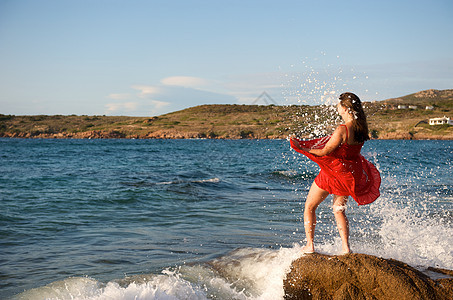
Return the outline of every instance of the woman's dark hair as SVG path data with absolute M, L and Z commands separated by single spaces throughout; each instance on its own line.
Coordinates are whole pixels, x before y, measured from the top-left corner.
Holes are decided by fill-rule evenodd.
M 340 105 L 349 111 L 353 118 L 353 122 L 354 140 L 359 143 L 366 142 L 364 141 L 369 140 L 369 134 L 366 116 L 363 109 L 361 101 L 358 96 L 350 92 L 346 92 L 339 96 L 340 101 Z

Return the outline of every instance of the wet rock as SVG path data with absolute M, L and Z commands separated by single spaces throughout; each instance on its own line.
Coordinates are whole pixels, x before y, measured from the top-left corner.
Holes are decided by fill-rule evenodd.
M 393 259 L 386 259 L 364 254 L 352 254 L 340 256 L 333 256 L 318 254 L 310 254 L 297 259 L 292 263 L 291 270 L 284 281 L 285 299 L 352 299 L 430 299 L 453 299 L 453 277 L 434 280 L 423 273 L 404 263 Z
M 399 131 L 397 132 L 392 132 L 384 133 L 378 137 L 380 138 L 378 139 L 384 139 L 384 140 L 388 139 L 393 140 L 409 140 L 414 139 L 414 137 L 412 133 Z

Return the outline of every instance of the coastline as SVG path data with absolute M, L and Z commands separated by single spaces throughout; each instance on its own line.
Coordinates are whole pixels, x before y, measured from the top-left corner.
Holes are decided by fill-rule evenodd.
M 211 105 L 201 105 L 154 117 L 51 115 L 21 116 L 0 114 L 0 137 L 19 138 L 70 139 L 109 139 L 113 138 L 138 139 L 284 139 L 293 134 L 302 138 L 308 138 L 313 132 L 318 136 L 328 135 L 337 125 L 335 121 L 336 114 L 325 105 L 312 106 L 304 105 L 260 105 L 215 104 Z M 394 140 L 453 140 L 453 90 L 428 90 L 398 98 L 372 102 L 362 102 L 367 117 L 371 139 Z M 451 124 L 433 125 L 428 124 L 431 118 L 444 118 Z M 409 103 L 411 108 L 400 108 L 409 106 L 400 103 Z
M 6 132 L 0 133 L 0 138 L 40 139 L 149 139 L 172 140 L 184 139 L 203 140 L 212 140 L 216 139 L 231 140 L 239 140 L 243 139 L 258 140 L 286 140 L 289 135 L 261 136 L 243 136 L 239 135 L 231 136 L 208 136 L 194 132 L 150 132 L 146 134 L 127 134 L 117 131 L 95 131 L 90 131 L 74 133 L 65 132 L 53 133 L 44 133 L 34 134 L 30 132 L 18 132 L 12 133 Z M 392 133 L 387 133 L 377 137 L 372 138 L 372 140 L 453 140 L 453 134 L 446 135 L 426 134 L 414 134 L 403 132 L 394 132 Z M 301 138 L 309 138 L 307 135 Z

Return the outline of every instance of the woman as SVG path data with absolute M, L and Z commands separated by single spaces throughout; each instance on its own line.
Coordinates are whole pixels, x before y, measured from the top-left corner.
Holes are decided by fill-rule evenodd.
M 368 161 L 359 153 L 365 141 L 369 139 L 367 121 L 359 97 L 352 93 L 344 93 L 339 96 L 340 102 L 336 107 L 345 124 L 338 126 L 332 135 L 328 137 L 306 141 L 302 141 L 295 138 L 290 139 L 291 147 L 314 161 L 320 166 L 321 170 L 310 188 L 305 205 L 304 216 L 304 222 L 307 244 L 303 249 L 303 253 L 314 253 L 314 233 L 316 222 L 316 208 L 329 194 L 333 194 L 333 211 L 342 242 L 342 253 L 347 254 L 351 252 L 349 244 L 349 224 L 345 212 L 348 196 L 352 196 L 355 201 L 360 205 L 371 203 L 379 197 L 379 189 L 381 181 L 379 172 L 374 165 Z

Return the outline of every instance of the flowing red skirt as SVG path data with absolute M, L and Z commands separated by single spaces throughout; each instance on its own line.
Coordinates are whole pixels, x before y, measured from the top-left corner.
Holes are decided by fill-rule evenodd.
M 332 194 L 340 196 L 350 196 L 360 205 L 369 204 L 376 200 L 380 195 L 379 189 L 381 182 L 380 174 L 376 167 L 362 156 L 360 152 L 362 145 L 353 145 L 343 144 L 329 155 L 323 156 L 318 156 L 299 149 L 291 140 L 291 147 L 295 150 L 305 155 L 320 166 L 321 170 L 315 181 L 318 186 Z M 331 137 L 325 137 L 306 141 L 298 140 L 302 148 L 317 149 L 322 149 Z

